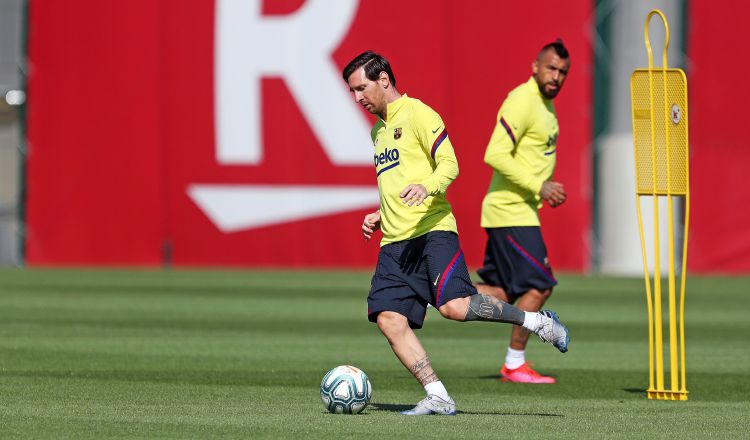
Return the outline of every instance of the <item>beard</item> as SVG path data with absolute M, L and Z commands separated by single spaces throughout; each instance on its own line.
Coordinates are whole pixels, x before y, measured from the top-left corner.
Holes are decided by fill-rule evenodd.
M 551 100 L 555 98 L 559 93 L 561 88 L 558 85 L 555 89 L 551 90 L 546 90 L 546 86 L 551 84 L 552 83 L 548 83 L 544 84 L 538 84 L 538 87 L 541 94 L 547 99 Z

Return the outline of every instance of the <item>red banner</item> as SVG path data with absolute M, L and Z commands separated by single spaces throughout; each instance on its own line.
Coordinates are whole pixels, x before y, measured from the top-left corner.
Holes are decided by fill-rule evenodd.
M 691 212 L 688 259 L 688 269 L 697 272 L 732 273 L 750 273 L 750 210 L 746 206 L 748 198 L 744 193 L 746 167 L 750 160 L 750 152 L 742 128 L 745 124 L 745 104 L 750 98 L 750 90 L 742 84 L 743 80 L 732 80 L 728 72 L 750 70 L 750 59 L 737 55 L 747 53 L 747 40 L 737 37 L 738 31 L 744 27 L 746 17 L 750 16 L 750 3 L 736 0 L 723 3 L 719 8 L 709 2 L 690 2 L 688 90 L 690 118 Z
M 161 264 L 308 267 L 334 266 L 371 267 L 377 255 L 377 244 L 363 242 L 359 229 L 363 215 L 377 207 L 377 191 L 368 132 L 373 118 L 355 105 L 340 75 L 341 68 L 359 52 L 370 48 L 385 55 L 393 66 L 399 90 L 424 101 L 443 116 L 458 156 L 461 174 L 448 193 L 458 221 L 462 244 L 470 266 L 481 264 L 485 237 L 478 219 L 491 172 L 482 160 L 497 110 L 508 91 L 528 79 L 537 50 L 560 36 L 571 51 L 572 67 L 567 84 L 555 103 L 560 123 L 556 180 L 565 183 L 569 201 L 559 209 L 543 209 L 543 227 L 554 269 L 585 270 L 589 261 L 592 50 L 588 40 L 593 8 L 591 0 L 548 5 L 543 15 L 530 3 L 477 2 L 475 7 L 452 1 L 382 2 L 309 0 L 184 2 L 176 0 L 115 2 L 88 0 L 64 4 L 31 2 L 29 53 L 30 59 L 28 141 L 27 261 L 31 264 L 157 265 Z

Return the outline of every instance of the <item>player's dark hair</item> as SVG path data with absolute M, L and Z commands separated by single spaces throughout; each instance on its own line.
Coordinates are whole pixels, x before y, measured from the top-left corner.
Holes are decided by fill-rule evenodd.
M 562 39 L 558 38 L 553 42 L 547 44 L 539 51 L 538 56 L 539 57 L 547 51 L 550 50 L 554 50 L 557 55 L 562 59 L 569 59 L 569 53 L 567 49 L 564 45 Z
M 388 76 L 391 83 L 395 88 L 396 84 L 396 79 L 389 63 L 384 57 L 372 51 L 369 50 L 362 53 L 349 62 L 343 70 L 343 80 L 348 83 L 348 79 L 354 71 L 364 66 L 364 71 L 366 76 L 369 80 L 374 81 L 378 79 L 381 72 L 385 72 Z

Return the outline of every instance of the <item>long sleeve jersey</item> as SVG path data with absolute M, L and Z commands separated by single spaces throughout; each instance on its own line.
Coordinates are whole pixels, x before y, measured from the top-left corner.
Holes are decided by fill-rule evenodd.
M 498 112 L 496 125 L 486 150 L 484 161 L 493 168 L 492 179 L 482 205 L 481 226 L 486 228 L 520 226 L 540 226 L 538 211 L 542 204 L 539 192 L 544 182 L 550 180 L 554 171 L 556 160 L 556 147 L 559 130 L 555 110 L 551 101 L 543 98 L 534 77 L 510 92 Z
M 378 119 L 371 132 L 374 148 L 374 160 L 380 197 L 381 228 L 383 235 L 381 245 L 414 238 L 435 230 L 441 230 L 457 232 L 456 223 L 451 207 L 445 196 L 448 187 L 458 174 L 458 164 L 445 126 L 440 116 L 427 105 L 404 94 L 396 100 L 388 104 L 386 120 Z M 430 194 L 420 206 L 404 204 L 399 194 L 410 184 L 423 184 Z

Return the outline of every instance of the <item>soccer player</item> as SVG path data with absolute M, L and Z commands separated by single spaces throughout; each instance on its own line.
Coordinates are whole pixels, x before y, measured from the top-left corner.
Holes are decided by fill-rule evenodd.
M 422 327 L 428 303 L 432 305 L 446 318 L 459 321 L 483 321 L 513 323 L 524 327 L 563 352 L 567 351 L 568 339 L 567 329 L 552 311 L 525 312 L 490 296 L 478 294 L 470 279 L 459 244 L 455 219 L 444 193 L 458 174 L 458 165 L 445 125 L 438 114 L 419 100 L 400 94 L 396 88 L 396 79 L 387 59 L 368 50 L 355 58 L 343 69 L 343 78 L 348 84 L 356 102 L 379 117 L 371 132 L 374 149 L 374 162 L 380 197 L 380 206 L 378 210 L 365 216 L 360 230 L 368 241 L 379 228 L 382 232 L 381 248 L 368 299 L 368 319 L 376 323 L 397 357 L 425 389 L 428 396 L 403 415 L 456 414 L 456 405 L 433 369 L 430 359 L 413 330 Z
M 521 310 L 532 312 L 540 310 L 556 285 L 541 232 L 538 211 L 544 199 L 552 208 L 565 203 L 566 195 L 562 184 L 551 180 L 555 166 L 558 124 L 554 107 L 552 102 L 563 86 L 570 67 L 569 53 L 560 39 L 543 47 L 532 64 L 533 76 L 509 93 L 496 118 L 497 123 L 486 150 L 484 160 L 493 170 L 492 179 L 482 205 L 481 224 L 488 236 L 483 267 L 477 271 L 483 282 L 477 285 L 479 292 L 515 305 Z M 526 361 L 525 351 L 530 332 L 521 326 L 514 326 L 501 373 L 503 381 L 530 383 L 555 383 L 555 378 L 538 374 Z

